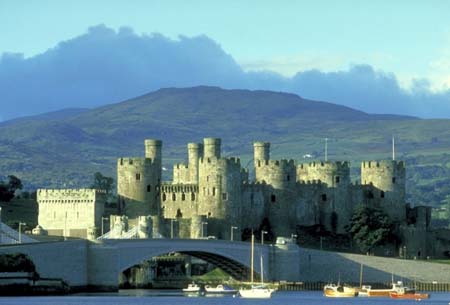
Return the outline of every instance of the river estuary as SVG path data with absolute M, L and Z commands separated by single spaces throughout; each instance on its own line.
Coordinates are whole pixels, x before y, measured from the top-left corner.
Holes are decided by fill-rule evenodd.
M 413 300 L 392 300 L 388 298 L 347 298 L 335 299 L 325 298 L 322 293 L 317 291 L 299 292 L 287 292 L 283 291 L 275 293 L 271 299 L 262 300 L 258 300 L 235 298 L 231 296 L 215 297 L 185 297 L 179 291 L 155 290 L 122 290 L 117 293 L 99 294 L 83 294 L 67 296 L 31 297 L 0 297 L 0 304 L 17 305 L 145 305 L 157 305 L 161 304 L 174 305 L 217 305 L 250 304 L 285 305 L 293 304 L 298 305 L 346 304 L 378 305 L 391 304 L 398 304 L 405 305 L 419 303 Z M 441 293 L 437 292 L 431 294 L 431 299 L 419 301 L 421 305 L 430 304 L 449 304 L 450 300 L 450 293 Z

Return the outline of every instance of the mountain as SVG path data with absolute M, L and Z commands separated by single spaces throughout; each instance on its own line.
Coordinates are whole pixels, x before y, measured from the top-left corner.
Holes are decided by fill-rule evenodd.
M 305 161 L 301 157 L 308 154 L 318 159 L 323 158 L 324 138 L 328 138 L 329 159 L 354 161 L 355 173 L 359 160 L 391 158 L 391 136 L 396 136 L 398 157 L 411 161 L 412 166 L 408 173 L 418 181 L 428 183 L 437 177 L 422 177 L 420 173 L 437 165 L 450 147 L 450 120 L 428 120 L 405 116 L 371 114 L 330 103 L 304 99 L 294 94 L 266 91 L 230 90 L 203 86 L 190 88 L 166 88 L 122 102 L 93 109 L 72 109 L 0 123 L 0 175 L 14 174 L 21 178 L 29 188 L 42 187 L 85 187 L 91 184 L 93 173 L 99 171 L 106 175 L 115 176 L 116 158 L 124 156 L 144 156 L 143 140 L 147 138 L 163 139 L 163 163 L 166 168 L 171 168 L 173 163 L 183 161 L 186 157 L 186 143 L 199 142 L 205 137 L 220 137 L 223 141 L 222 149 L 225 156 L 241 156 L 244 167 L 251 159 L 253 140 L 272 141 L 272 157 L 277 158 L 292 158 Z M 449 177 L 445 165 L 441 178 Z M 417 164 L 417 158 L 422 158 L 422 163 Z

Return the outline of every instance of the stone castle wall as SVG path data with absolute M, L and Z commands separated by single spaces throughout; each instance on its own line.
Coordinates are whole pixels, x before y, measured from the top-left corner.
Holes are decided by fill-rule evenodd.
M 69 236 L 87 238 L 90 230 L 98 230 L 101 226 L 101 218 L 104 212 L 105 196 L 105 192 L 93 189 L 37 189 L 38 215 L 38 224 L 50 235 Z

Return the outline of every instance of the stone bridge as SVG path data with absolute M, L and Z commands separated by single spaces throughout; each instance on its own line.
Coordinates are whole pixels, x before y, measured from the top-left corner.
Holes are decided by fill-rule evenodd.
M 157 256 L 174 252 L 186 254 L 200 258 L 221 268 L 235 278 L 239 280 L 248 280 L 250 276 L 251 255 L 250 244 L 245 242 L 218 240 L 188 239 L 111 239 L 94 242 L 83 240 L 75 240 L 60 242 L 39 243 L 1 246 L 0 253 L 13 253 L 18 252 L 28 254 L 35 263 L 38 273 L 43 277 L 63 278 L 71 287 L 83 289 L 87 287 L 96 290 L 115 290 L 118 286 L 119 274 L 130 267 Z M 259 277 L 261 272 L 261 257 L 263 262 L 264 279 L 293 281 L 298 279 L 299 273 L 299 247 L 293 244 L 275 245 L 266 245 L 256 244 L 255 249 L 255 259 L 254 263 L 255 279 Z

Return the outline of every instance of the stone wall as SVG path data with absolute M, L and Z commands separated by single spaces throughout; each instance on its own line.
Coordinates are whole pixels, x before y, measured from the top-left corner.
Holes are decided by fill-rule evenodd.
M 88 237 L 88 231 L 93 229 L 98 230 L 101 226 L 101 220 L 104 210 L 106 191 L 91 189 L 37 189 L 38 215 L 38 225 L 42 227 L 50 235 L 68 236 L 86 238 Z

